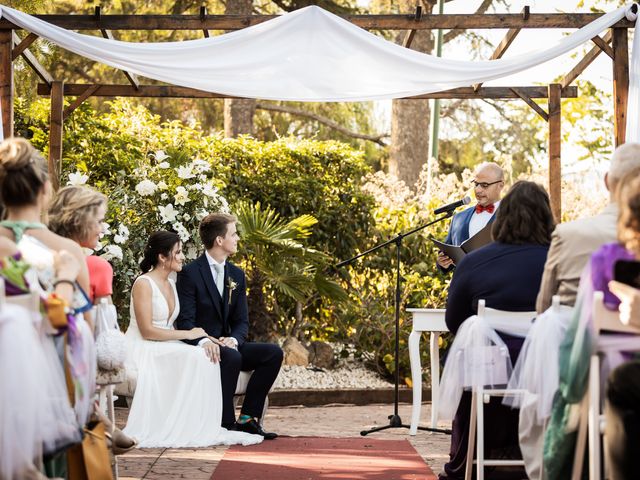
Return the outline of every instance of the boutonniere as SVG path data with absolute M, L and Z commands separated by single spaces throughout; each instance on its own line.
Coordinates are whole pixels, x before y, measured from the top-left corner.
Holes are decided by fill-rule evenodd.
M 233 291 L 237 288 L 238 284 L 238 283 L 234 281 L 230 276 L 228 279 L 228 285 L 227 285 L 229 293 L 229 297 L 228 299 L 229 305 L 231 304 L 232 296 Z

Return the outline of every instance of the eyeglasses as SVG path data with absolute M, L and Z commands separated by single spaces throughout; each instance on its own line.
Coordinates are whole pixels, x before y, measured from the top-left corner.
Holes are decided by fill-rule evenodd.
M 480 188 L 484 190 L 488 188 L 490 186 L 499 183 L 503 182 L 503 180 L 499 180 L 492 182 L 489 183 L 485 182 L 478 182 L 474 180 L 473 182 L 472 180 L 472 184 L 474 184 L 474 188 L 480 187 Z

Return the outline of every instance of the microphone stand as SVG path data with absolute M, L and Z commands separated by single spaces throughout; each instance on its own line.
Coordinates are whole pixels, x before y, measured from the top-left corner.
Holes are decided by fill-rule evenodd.
M 379 244 L 351 258 L 337 264 L 336 269 L 350 264 L 360 258 L 392 244 L 396 245 L 396 264 L 395 271 L 396 279 L 394 308 L 395 312 L 395 384 L 394 413 L 388 416 L 389 420 L 389 425 L 371 428 L 370 430 L 364 430 L 360 432 L 361 436 L 391 428 L 410 428 L 409 425 L 403 424 L 398 412 L 399 396 L 399 327 L 401 292 L 401 278 L 400 271 L 402 242 L 404 238 L 443 220 L 450 218 L 453 214 L 453 209 L 443 215 L 428 223 L 417 227 L 405 233 L 400 233 L 394 238 Z M 433 432 L 451 434 L 451 430 L 445 429 L 431 428 L 418 426 L 418 429 Z

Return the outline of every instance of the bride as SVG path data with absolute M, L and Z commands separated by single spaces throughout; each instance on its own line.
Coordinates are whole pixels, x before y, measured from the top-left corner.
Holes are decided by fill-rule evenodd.
M 139 447 L 201 447 L 219 444 L 256 444 L 264 440 L 262 436 L 227 430 L 221 427 L 222 397 L 219 363 L 208 358 L 204 350 L 182 342 L 187 339 L 197 339 L 208 335 L 203 329 L 175 330 L 173 324 L 178 315 L 180 307 L 174 281 L 169 278 L 170 273 L 181 271 L 184 258 L 179 237 L 175 232 L 159 231 L 150 235 L 140 266 L 144 274 L 137 278 L 132 288 L 130 310 L 131 319 L 126 335 L 131 341 L 131 365 L 127 365 L 127 369 L 132 368 L 138 372 L 136 389 L 124 433 L 139 440 Z

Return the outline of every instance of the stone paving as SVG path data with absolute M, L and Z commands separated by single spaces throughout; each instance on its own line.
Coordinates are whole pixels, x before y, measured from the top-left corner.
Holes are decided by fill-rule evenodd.
M 318 407 L 270 407 L 265 423 L 268 430 L 277 432 L 281 435 L 299 436 L 354 437 L 360 436 L 360 431 L 388 424 L 387 416 L 393 413 L 393 405 L 366 405 L 368 406 L 333 405 Z M 155 480 L 165 479 L 169 480 L 187 478 L 191 480 L 208 480 L 228 447 L 221 446 L 201 449 L 138 449 L 119 457 L 120 480 L 144 479 Z M 417 436 L 409 436 L 407 428 L 397 428 L 371 434 L 371 438 L 382 439 L 408 439 L 413 446 L 435 473 L 439 472 L 448 457 L 450 435 L 418 431 Z M 399 404 L 399 414 L 405 424 L 410 422 L 411 406 L 407 404 Z M 124 426 L 128 410 L 123 408 L 116 409 L 117 422 L 120 427 Z M 422 410 L 422 425 L 426 427 L 430 414 L 430 404 L 424 404 Z

